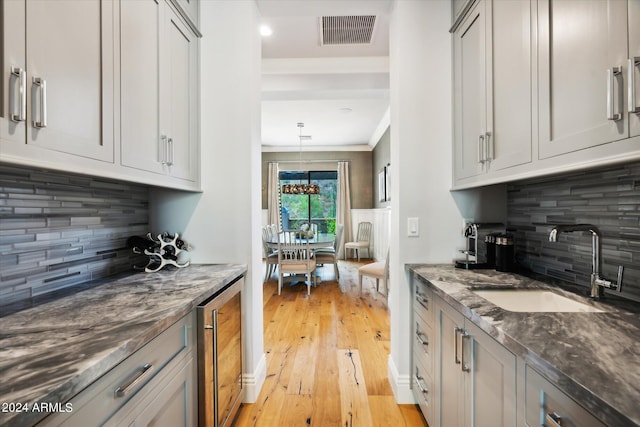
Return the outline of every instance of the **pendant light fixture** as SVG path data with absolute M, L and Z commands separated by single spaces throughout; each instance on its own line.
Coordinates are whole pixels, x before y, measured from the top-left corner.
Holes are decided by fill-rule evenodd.
M 319 186 L 315 184 L 301 183 L 296 184 L 286 184 L 282 185 L 282 194 L 302 194 L 304 195 L 319 194 Z M 302 171 L 302 142 L 303 138 L 308 139 L 311 137 L 302 135 L 302 128 L 304 127 L 304 123 L 300 122 L 296 124 L 299 129 L 299 171 Z

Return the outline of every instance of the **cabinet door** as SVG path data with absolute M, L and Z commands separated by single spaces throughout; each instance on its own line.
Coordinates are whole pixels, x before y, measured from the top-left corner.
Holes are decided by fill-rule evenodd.
M 196 380 L 194 361 L 191 356 L 185 362 L 179 372 L 158 390 L 154 390 L 152 398 L 148 399 L 147 406 L 142 409 L 132 422 L 126 421 L 120 425 L 125 426 L 151 426 L 162 425 L 176 427 L 195 427 L 197 423 Z
M 456 180 L 472 177 L 483 173 L 483 165 L 480 161 L 481 151 L 484 146 L 484 138 L 487 120 L 486 113 L 487 104 L 486 93 L 486 81 L 487 77 L 485 47 L 486 32 L 485 13 L 486 1 L 480 1 L 471 10 L 454 34 L 454 172 Z
M 166 155 L 166 141 L 162 140 L 160 134 L 160 41 L 159 37 L 163 21 L 163 14 L 162 0 L 142 0 L 138 1 L 120 1 L 120 29 L 121 49 L 120 53 L 121 83 L 121 126 L 122 164 L 129 167 L 157 173 L 163 173 L 163 165 Z
M 629 91 L 629 96 L 636 95 L 633 99 L 629 97 L 629 110 L 630 136 L 640 136 L 640 0 L 629 0 L 628 6 L 629 46 L 629 58 L 631 61 L 627 66 L 631 67 L 630 75 L 627 76 L 627 83 L 636 90 Z
M 464 328 L 471 337 L 471 357 L 469 374 L 466 378 L 467 397 L 467 409 L 471 423 L 467 422 L 466 425 L 504 427 L 516 425 L 516 380 L 517 376 L 516 367 L 516 356 L 468 320 Z M 468 352 L 468 346 L 463 350 Z
M 539 154 L 542 159 L 622 139 L 628 137 L 628 120 L 624 119 L 624 95 L 622 74 L 612 76 L 611 107 L 614 114 L 620 114 L 620 120 L 610 120 L 608 113 L 608 92 L 610 85 L 606 73 L 614 67 L 623 67 L 627 58 L 627 2 L 614 0 L 588 0 L 560 1 L 538 0 L 539 78 Z
M 196 157 L 195 149 L 196 145 L 197 94 L 196 89 L 198 63 L 197 58 L 197 39 L 173 9 L 167 8 L 164 32 L 165 37 L 162 41 L 164 58 L 162 62 L 161 77 L 161 125 L 167 133 L 169 169 L 170 174 L 178 178 L 191 180 L 195 179 Z
M 495 0 L 487 6 L 487 71 L 488 76 L 487 83 L 487 155 L 490 171 L 495 171 L 530 162 L 532 158 L 533 131 L 532 126 L 532 50 L 531 5 L 529 1 Z
M 0 6 L 1 37 L 0 42 L 0 76 L 2 80 L 0 87 L 0 141 L 25 144 L 26 140 L 25 132 L 26 114 L 26 65 L 25 50 L 26 46 L 24 25 L 25 19 L 25 1 L 1 1 Z
M 464 379 L 461 364 L 460 334 L 457 330 L 464 325 L 464 317 L 445 303 L 438 300 L 437 305 L 437 313 L 439 329 L 439 356 L 436 362 L 439 368 L 438 390 L 440 406 L 439 417 L 436 415 L 436 425 L 441 427 L 456 426 L 463 426 L 465 418 L 464 401 Z
M 30 104 L 28 110 L 27 143 L 38 147 L 109 162 L 114 161 L 114 138 L 113 119 L 114 115 L 113 60 L 114 51 L 113 26 L 113 2 L 108 0 L 63 0 L 57 1 L 31 0 L 26 2 L 27 98 Z
M 585 409 L 527 365 L 525 369 L 524 421 L 527 427 L 549 426 L 558 425 L 565 427 L 604 427 L 604 424 L 592 415 Z

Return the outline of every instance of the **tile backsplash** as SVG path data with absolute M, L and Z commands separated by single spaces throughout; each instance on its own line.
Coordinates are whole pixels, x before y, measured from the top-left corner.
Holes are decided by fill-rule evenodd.
M 144 264 L 144 257 L 136 256 L 126 246 L 126 239 L 132 235 L 144 235 L 149 229 L 149 199 L 147 186 L 98 178 L 18 167 L 0 164 L 0 305 L 10 305 L 43 294 L 132 269 L 133 264 Z
M 517 259 L 521 265 L 536 272 L 589 287 L 592 262 L 592 242 L 590 234 L 582 232 L 564 233 L 560 234 L 556 243 L 549 242 L 549 233 L 553 225 L 587 223 L 595 225 L 601 232 L 601 275 L 615 282 L 619 265 L 624 266 L 623 287 L 623 296 L 640 302 L 640 162 L 593 170 L 516 182 L 508 185 L 508 226 L 515 234 Z

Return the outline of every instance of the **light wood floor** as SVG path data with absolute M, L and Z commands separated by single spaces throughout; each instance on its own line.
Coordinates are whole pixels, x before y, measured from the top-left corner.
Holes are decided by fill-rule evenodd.
M 417 406 L 396 404 L 387 377 L 387 362 L 390 346 L 389 318 L 384 295 L 375 292 L 375 280 L 365 279 L 362 299 L 357 294 L 357 268 L 367 262 L 340 261 L 340 287 L 335 280 L 332 264 L 319 268 L 322 284 L 311 289 L 311 295 L 307 297 L 305 285 L 283 286 L 282 294 L 277 296 L 277 275 L 264 284 L 264 337 L 267 362 L 267 378 L 255 404 L 242 404 L 234 426 L 296 427 L 313 426 L 323 427 L 338 426 L 350 427 L 389 426 L 427 426 Z

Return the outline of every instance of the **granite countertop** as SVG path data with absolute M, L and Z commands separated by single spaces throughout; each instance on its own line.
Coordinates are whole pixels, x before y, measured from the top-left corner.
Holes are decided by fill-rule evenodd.
M 196 306 L 246 272 L 246 265 L 221 264 L 217 265 L 193 265 L 183 269 L 168 269 L 155 273 L 140 273 L 105 281 L 97 286 L 32 307 L 0 318 L 0 403 L 64 403 L 192 310 Z M 31 425 L 47 414 L 31 413 L 11 413 L 0 408 L 0 426 L 14 426 Z
M 640 316 L 640 304 L 620 298 L 608 296 L 599 302 L 583 297 L 586 288 L 562 283 L 549 284 L 524 276 L 487 270 L 469 270 L 457 269 L 450 265 L 436 265 L 414 264 L 406 266 L 418 279 L 430 285 L 438 295 L 515 354 L 520 357 L 609 426 L 640 426 Z M 488 288 L 507 285 L 518 288 L 551 289 L 557 293 L 604 310 L 602 313 L 511 312 L 496 306 L 471 291 L 476 288 Z

